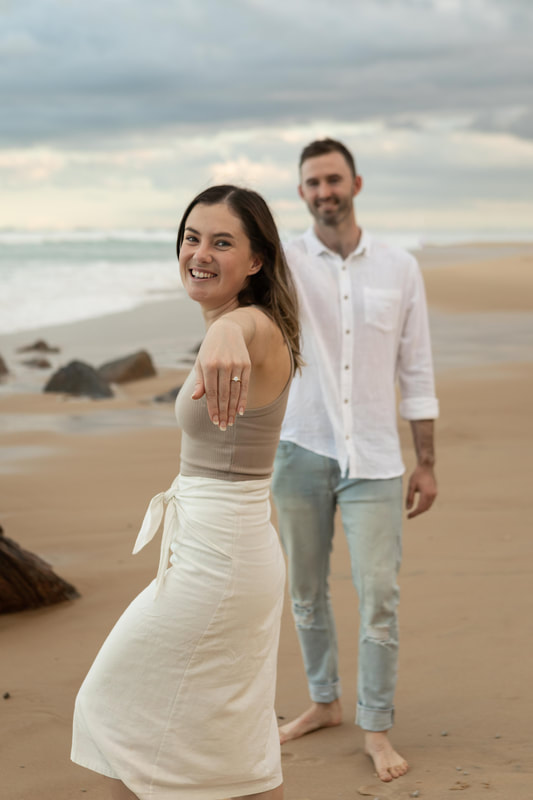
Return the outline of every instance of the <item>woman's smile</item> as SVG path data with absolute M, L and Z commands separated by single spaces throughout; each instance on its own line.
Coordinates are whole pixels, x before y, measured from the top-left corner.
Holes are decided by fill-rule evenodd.
M 217 274 L 210 272 L 194 267 L 189 268 L 189 272 L 193 279 L 198 280 L 205 280 L 215 278 Z

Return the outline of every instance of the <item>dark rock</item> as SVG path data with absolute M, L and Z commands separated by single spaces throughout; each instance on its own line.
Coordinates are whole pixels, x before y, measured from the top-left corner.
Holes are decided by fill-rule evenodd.
M 0 358 L 0 377 L 6 376 L 9 372 L 9 371 L 5 362 L 1 355 Z
M 9 692 L 5 692 L 3 695 L 3 699 L 10 699 L 11 696 Z
M 148 352 L 142 350 L 128 356 L 104 364 L 97 370 L 100 376 L 110 383 L 124 383 L 154 376 L 156 373 L 152 360 Z
M 48 345 L 46 341 L 42 340 L 36 340 L 33 344 L 21 347 L 16 350 L 20 353 L 32 351 L 37 351 L 51 353 L 56 353 L 61 352 L 59 348 Z
M 44 392 L 63 393 L 79 396 L 87 396 L 93 398 L 104 398 L 113 396 L 113 392 L 108 384 L 92 366 L 79 361 L 72 361 L 66 366 L 61 368 L 52 375 L 43 390 Z
M 31 358 L 33 359 L 28 359 L 21 361 L 21 364 L 31 367 L 41 369 L 46 369 L 52 366 L 51 362 L 45 358 Z
M 54 573 L 49 564 L 37 556 L 23 549 L 12 540 L 3 535 L 3 531 L 0 527 L 0 613 L 10 613 L 54 604 L 79 597 L 79 594 L 75 588 Z
M 174 402 L 182 386 L 178 386 L 169 390 L 165 393 L 158 395 L 153 398 L 155 402 L 166 403 L 170 403 Z

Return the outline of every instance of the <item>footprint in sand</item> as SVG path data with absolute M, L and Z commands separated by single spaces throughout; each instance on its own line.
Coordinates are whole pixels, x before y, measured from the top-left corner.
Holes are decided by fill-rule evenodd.
M 409 793 L 405 786 L 399 787 L 393 784 L 385 784 L 382 782 L 358 787 L 357 791 L 359 795 L 373 798 L 373 800 L 393 800 L 408 797 Z
M 281 759 L 283 763 L 287 763 L 293 760 L 294 760 L 295 756 L 293 753 L 289 752 L 282 752 L 281 757 Z

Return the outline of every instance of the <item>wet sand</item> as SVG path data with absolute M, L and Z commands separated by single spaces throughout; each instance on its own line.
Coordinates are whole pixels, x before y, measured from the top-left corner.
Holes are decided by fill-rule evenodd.
M 527 800 L 532 797 L 533 761 L 530 738 L 533 698 L 531 690 L 532 540 L 533 354 L 523 345 L 514 361 L 511 348 L 499 361 L 443 362 L 437 374 L 442 413 L 437 436 L 439 499 L 431 512 L 405 524 L 401 611 L 401 651 L 394 743 L 413 766 L 407 776 L 387 786 L 377 780 L 363 751 L 360 732 L 354 727 L 357 605 L 344 537 L 338 523 L 331 583 L 339 635 L 345 721 L 338 728 L 317 732 L 282 747 L 287 800 L 347 800 L 362 796 L 385 798 L 449 798 L 451 790 L 465 792 L 465 797 Z M 0 389 L 2 513 L 0 519 L 6 535 L 47 560 L 59 574 L 79 588 L 81 599 L 55 607 L 0 617 L 0 767 L 2 800 L 65 800 L 106 797 L 100 777 L 69 763 L 71 713 L 75 693 L 106 633 L 127 604 L 156 574 L 158 541 L 133 558 L 130 551 L 149 499 L 170 484 L 179 466 L 179 431 L 174 427 L 172 406 L 155 406 L 150 398 L 181 381 L 184 374 L 165 358 L 159 377 L 122 387 L 118 398 L 103 401 L 69 400 L 16 389 L 25 382 L 18 375 Z M 513 274 L 496 266 L 497 258 L 481 262 L 474 247 L 472 262 L 429 267 L 425 272 L 429 302 L 435 313 L 474 315 L 511 313 L 510 282 L 515 294 L 514 318 L 529 319 L 533 305 L 524 302 L 531 269 L 526 263 Z M 277 714 L 288 720 L 308 706 L 308 699 L 301 659 L 289 609 L 286 602 L 280 644 Z M 108 319 L 107 342 L 99 341 L 94 325 L 86 351 L 108 353 L 113 326 Z M 450 293 L 457 282 L 476 289 L 470 304 Z M 400 424 L 408 471 L 413 462 L 408 426 Z M 165 336 L 164 328 L 158 336 L 161 354 L 180 330 Z M 197 333 L 189 328 L 183 335 L 193 341 Z M 11 351 L 0 344 L 4 358 Z

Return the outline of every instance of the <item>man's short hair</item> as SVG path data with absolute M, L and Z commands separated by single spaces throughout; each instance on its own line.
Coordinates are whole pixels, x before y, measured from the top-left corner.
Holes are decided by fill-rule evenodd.
M 354 177 L 356 177 L 356 167 L 354 157 L 348 149 L 342 142 L 329 138 L 316 140 L 307 145 L 301 152 L 299 164 L 300 170 L 305 160 L 334 152 L 340 153 L 346 161 Z

